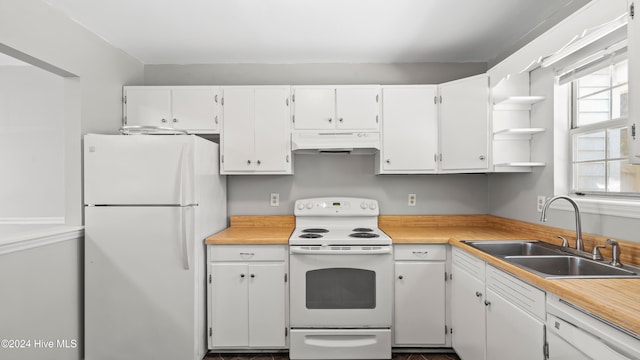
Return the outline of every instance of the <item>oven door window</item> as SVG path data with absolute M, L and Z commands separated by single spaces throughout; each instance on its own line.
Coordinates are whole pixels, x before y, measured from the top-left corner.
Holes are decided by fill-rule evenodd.
M 376 275 L 375 271 L 351 268 L 326 268 L 306 272 L 306 305 L 307 309 L 374 309 L 376 305 Z

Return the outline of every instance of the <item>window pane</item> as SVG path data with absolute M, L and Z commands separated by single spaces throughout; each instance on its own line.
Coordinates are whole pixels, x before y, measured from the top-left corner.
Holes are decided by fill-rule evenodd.
M 610 81 L 609 68 L 605 68 L 600 70 L 589 75 L 584 76 L 578 80 L 578 96 L 581 97 L 600 91 L 604 90 L 610 87 Z
M 622 158 L 628 156 L 628 127 L 622 127 L 620 128 L 608 129 L 607 134 L 607 158 Z
M 623 118 L 628 117 L 628 86 L 627 84 L 612 89 L 612 119 Z
M 605 130 L 600 131 L 575 135 L 574 140 L 574 161 L 580 161 L 601 160 L 606 158 L 606 153 L 605 148 L 606 144 L 605 137 Z
M 608 191 L 613 192 L 640 192 L 640 167 L 628 164 L 627 161 L 621 160 L 623 161 L 612 161 L 608 163 Z
M 628 61 L 624 61 L 613 65 L 612 82 L 613 86 L 625 83 L 629 82 L 628 81 Z
M 606 175 L 605 162 L 600 162 L 596 163 L 583 163 L 575 164 L 575 169 L 574 173 L 575 177 L 575 188 L 579 191 L 605 191 L 605 179 Z
M 578 108 L 577 115 L 578 117 L 577 126 L 586 125 L 606 121 L 611 119 L 610 108 L 610 91 L 604 91 L 578 100 Z

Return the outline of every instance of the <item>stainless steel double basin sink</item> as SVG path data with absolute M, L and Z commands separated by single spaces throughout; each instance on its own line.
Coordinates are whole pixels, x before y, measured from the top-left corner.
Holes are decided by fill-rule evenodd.
M 514 265 L 543 277 L 551 279 L 574 278 L 640 278 L 640 269 L 630 266 L 616 267 L 609 265 L 607 261 L 598 261 L 579 256 L 566 251 L 562 247 L 536 240 L 514 240 L 496 241 L 492 240 L 480 241 L 472 241 L 468 240 L 462 242 L 488 254 L 498 257 Z

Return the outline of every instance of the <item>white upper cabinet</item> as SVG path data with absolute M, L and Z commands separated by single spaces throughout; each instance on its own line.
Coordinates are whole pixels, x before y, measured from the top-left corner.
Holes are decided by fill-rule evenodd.
M 630 98 L 629 107 L 630 145 L 629 162 L 633 164 L 640 164 L 640 101 L 635 101 L 640 99 L 640 22 L 634 2 L 640 2 L 629 0 L 629 19 L 628 26 L 628 52 L 629 74 L 629 100 Z
M 289 114 L 289 98 L 290 90 L 289 86 L 232 86 L 223 88 L 223 104 L 224 118 L 221 134 L 221 174 L 292 174 L 292 165 Z
M 376 85 L 367 85 L 359 86 L 293 86 L 294 109 L 293 122 L 294 130 L 342 130 L 379 131 L 379 113 L 380 87 Z
M 446 83 L 440 85 L 440 112 L 439 116 L 440 136 L 440 149 L 439 160 L 441 161 L 440 168 L 442 172 L 485 172 L 489 170 L 488 124 L 489 114 L 489 91 L 488 78 L 487 74 L 483 74 Z
M 124 86 L 124 124 L 130 126 L 151 126 L 186 130 L 191 133 L 213 134 L 218 133 L 221 114 L 220 107 L 220 88 L 215 86 Z
M 415 85 L 413 86 L 383 86 L 382 91 L 382 148 L 377 157 L 376 166 L 376 173 L 434 173 L 437 169 L 436 155 L 437 151 L 437 106 L 434 100 L 437 95 L 437 85 Z

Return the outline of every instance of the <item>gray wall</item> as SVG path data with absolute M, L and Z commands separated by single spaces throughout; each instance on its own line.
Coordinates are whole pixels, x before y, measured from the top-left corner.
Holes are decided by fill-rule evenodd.
M 0 2 L 0 51 L 17 58 L 25 62 L 39 66 L 64 77 L 65 97 L 64 101 L 65 123 L 65 167 L 64 171 L 65 187 L 65 220 L 68 225 L 82 225 L 82 203 L 81 134 L 88 132 L 103 132 L 116 133 L 121 124 L 122 104 L 122 85 L 132 83 L 139 83 L 143 81 L 144 69 L 140 62 L 112 46 L 74 21 L 70 19 L 41 0 L 13 0 Z
M 374 175 L 374 157 L 361 155 L 294 155 L 294 176 L 228 176 L 228 215 L 263 215 L 292 214 L 295 199 L 319 196 L 354 196 L 374 198 L 380 202 L 380 211 L 384 214 L 483 214 L 488 212 L 487 201 L 487 175 Z M 287 85 L 318 84 L 436 84 L 486 72 L 486 64 L 480 63 L 449 64 L 437 63 L 419 63 L 415 64 L 272 64 L 204 65 L 145 65 L 145 85 L 262 85 L 283 84 Z M 280 206 L 272 208 L 269 204 L 270 193 L 280 193 Z M 409 192 L 417 194 L 417 205 L 413 207 L 406 206 Z
M 294 176 L 228 176 L 228 211 L 230 215 L 259 215 L 292 214 L 294 209 L 293 201 L 302 198 L 324 196 L 351 196 L 371 198 L 379 200 L 381 214 L 487 214 L 487 175 L 374 175 L 374 157 L 365 155 L 294 155 Z M 269 203 L 270 193 L 280 193 L 280 207 L 271 207 Z M 417 195 L 417 205 L 412 207 L 407 205 L 409 192 Z
M 486 63 L 402 63 L 400 64 L 232 64 L 210 65 L 145 65 L 144 85 L 329 85 L 352 84 L 379 84 L 383 85 L 398 84 L 436 84 L 486 72 Z
M 532 173 L 512 174 L 489 174 L 488 185 L 489 212 L 495 215 L 539 224 L 540 214 L 536 209 L 536 200 L 538 195 L 550 196 L 554 195 L 554 189 L 560 185 L 553 182 L 561 179 L 554 179 L 554 173 L 555 159 L 566 157 L 568 148 L 557 148 L 554 144 L 554 126 L 563 126 L 554 123 L 554 76 L 551 70 L 539 69 L 531 73 L 531 95 L 546 95 L 545 100 L 535 105 L 531 113 L 532 127 L 543 127 L 548 129 L 545 133 L 533 137 L 532 144 L 532 160 L 546 162 L 548 166 L 541 168 L 535 168 Z M 612 237 L 636 242 L 640 242 L 638 231 L 640 220 L 630 218 L 592 214 L 583 212 L 582 217 L 583 232 Z M 546 225 L 573 230 L 575 229 L 575 219 L 573 211 L 551 209 L 548 215 L 549 221 Z
M 14 66 L 0 66 L 0 98 L 2 102 L 0 109 L 0 162 L 3 168 L 3 174 L 0 178 L 0 220 L 12 221 L 16 218 L 51 218 L 48 220 L 64 220 L 65 211 L 64 196 L 64 87 L 63 78 L 33 66 Z
M 82 314 L 81 266 L 82 239 L 72 239 L 25 250 L 0 254 L 0 284 L 2 284 L 2 299 L 0 309 L 0 318 L 2 322 L 0 329 L 0 339 L 30 340 L 30 347 L 20 349 L 0 348 L 0 358 L 13 360 L 34 359 L 67 360 L 81 358 Z M 54 341 L 54 348 L 38 348 L 34 340 Z M 63 343 L 57 344 L 58 340 L 67 342 L 68 348 L 63 347 Z M 71 341 L 75 341 L 75 347 Z

